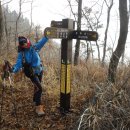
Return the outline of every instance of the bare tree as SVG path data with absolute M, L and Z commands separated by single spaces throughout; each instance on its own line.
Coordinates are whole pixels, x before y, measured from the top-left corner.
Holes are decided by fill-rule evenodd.
M 15 33 L 15 47 L 16 45 L 16 40 L 18 36 L 18 24 L 20 17 L 22 13 L 21 11 L 22 7 L 21 8 L 22 4 L 22 0 L 19 0 L 19 13 L 16 21 L 15 30 L 16 28 Z
M 114 52 L 113 53 L 111 58 L 110 61 L 108 72 L 108 80 L 113 83 L 115 83 L 115 80 L 117 68 L 120 58 L 124 51 L 126 41 L 128 32 L 128 26 L 129 20 L 127 6 L 127 0 L 119 0 L 119 6 L 120 22 L 120 33 L 118 41 L 118 44 Z
M 8 4 L 13 0 L 10 0 L 4 3 L 2 3 L 2 6 L 6 4 Z
M 83 10 L 82 9 L 83 16 L 86 20 L 88 25 L 87 25 L 89 30 L 96 31 L 100 28 L 103 26 L 100 24 L 100 18 L 102 14 L 103 7 L 104 3 L 104 0 L 101 5 L 101 10 L 97 12 L 99 13 L 93 13 L 92 10 L 93 7 L 98 4 L 99 0 L 96 0 L 98 1 L 94 1 L 96 2 L 89 8 L 86 7 L 85 11 Z M 97 53 L 98 51 L 98 58 L 100 62 L 100 51 L 98 42 L 96 40 Z M 95 17 L 93 18 L 91 16 L 92 12 Z M 91 48 L 92 50 L 92 46 L 91 41 L 89 45 L 91 46 Z M 93 19 L 95 19 L 95 22 L 92 20 Z M 93 53 L 93 50 L 92 51 L 91 49 L 91 53 Z
M 89 60 L 91 51 L 89 45 L 89 44 L 86 40 L 87 47 L 87 51 L 86 62 Z
M 78 15 L 77 28 L 78 31 L 81 30 L 81 25 L 82 11 L 82 0 L 78 0 Z M 77 40 L 75 48 L 74 62 L 74 65 L 77 65 L 78 63 L 79 52 L 80 46 L 80 40 Z
M 106 0 L 105 1 L 108 8 L 107 19 L 107 23 L 105 33 L 104 41 L 103 54 L 102 61 L 102 65 L 104 65 L 105 55 L 106 57 L 106 51 L 107 39 L 107 35 L 109 26 L 110 18 L 110 14 L 113 4 L 113 0 L 111 0 L 110 6 L 108 5 Z
M 69 4 L 71 11 L 71 12 L 73 15 L 76 22 L 76 15 L 73 10 L 71 3 L 71 0 L 67 0 Z
M 3 28 L 2 24 L 3 22 L 2 12 L 1 1 L 0 2 L 0 50 L 1 50 L 2 40 Z M 0 52 L 1 52 L 2 51 L 0 51 Z
M 102 14 L 104 2 L 103 0 L 101 7 L 101 10 L 98 17 L 95 15 L 96 21 L 97 21 L 96 24 L 96 30 L 95 31 L 97 31 L 97 29 L 98 29 L 100 25 L 99 24 L 99 20 Z M 98 59 L 100 63 L 100 51 L 98 42 L 96 40 L 96 44 L 98 53 Z M 98 2 L 98 1 L 97 0 L 97 2 Z
M 7 25 L 6 15 L 4 11 L 4 27 L 6 39 L 6 45 L 7 55 L 8 57 L 10 43 L 10 39 L 11 27 L 10 27 L 9 31 Z
M 31 2 L 31 9 L 30 18 L 31 20 L 29 32 L 29 38 L 32 30 L 32 24 L 33 26 L 32 20 L 32 16 L 33 6 L 32 6 L 33 4 L 33 0 Z
M 93 7 L 98 4 L 99 0 L 97 0 L 90 8 L 84 7 L 84 9 L 81 8 L 82 17 L 87 21 L 87 25 L 85 22 L 84 25 L 86 25 L 88 27 L 87 30 L 97 31 L 97 29 L 102 27 L 102 25 L 101 25 L 99 20 L 101 15 L 102 15 L 103 6 L 104 4 L 104 0 L 101 5 L 101 9 L 100 12 L 93 13 L 92 10 Z M 78 60 L 73 63 L 77 62 L 78 65 L 78 61 L 79 53 L 80 43 L 78 43 L 75 48 L 77 47 L 79 49 L 75 49 L 75 59 L 76 59 Z M 72 6 L 71 0 L 67 0 L 71 9 L 71 13 L 72 13 L 76 21 L 76 16 L 78 15 L 74 15 L 77 13 L 74 13 L 73 8 L 73 4 Z M 100 51 L 99 46 L 97 41 L 96 44 L 96 45 L 98 53 L 98 58 L 100 62 Z M 92 45 L 90 41 L 86 49 L 88 50 L 90 47 L 92 50 Z M 93 51 L 92 51 L 88 53 L 93 53 Z M 78 0 L 74 0 L 77 2 L 78 2 Z M 95 17 L 92 17 L 93 14 Z M 86 60 L 88 59 L 86 56 Z M 95 22 L 93 21 L 94 19 L 95 21 Z M 87 40 L 86 43 L 88 42 Z M 87 50 L 86 52 L 88 52 Z M 88 54 L 87 55 L 88 57 Z

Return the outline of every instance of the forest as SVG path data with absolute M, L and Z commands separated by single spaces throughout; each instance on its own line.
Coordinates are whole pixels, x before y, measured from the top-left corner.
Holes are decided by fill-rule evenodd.
M 58 6 L 64 8 L 60 12 L 56 12 L 51 5 L 52 1 L 50 0 L 44 4 L 45 0 L 17 0 L 17 9 L 11 9 L 11 3 L 15 2 L 15 0 L 0 0 L 0 130 L 130 130 L 130 76 L 129 35 L 130 0 L 65 0 L 60 3 L 59 0 L 55 0 Z M 34 19 L 35 8 L 44 8 L 48 3 L 49 11 L 54 16 L 48 27 L 47 27 L 45 22 L 46 16 L 44 16 L 44 20 L 40 19 L 36 21 L 42 21 L 44 28 L 40 23 L 36 24 Z M 31 48 L 34 50 L 38 59 L 33 58 L 35 53 L 31 54 L 32 58 L 28 58 L 31 62 L 26 70 L 29 71 L 31 65 L 33 75 L 28 78 L 25 73 L 25 68 L 23 58 L 27 62 L 27 58 L 23 53 L 27 52 L 32 53 Z M 37 64 L 42 63 L 42 73 L 35 73 L 35 68 L 38 66 L 33 66 L 37 61 Z M 43 11 L 43 12 L 36 15 L 44 15 L 47 13 Z M 60 16 L 58 21 L 56 17 L 57 13 Z M 39 6 L 35 6 L 35 2 L 39 2 Z M 40 53 L 38 51 L 37 48 L 41 47 Z M 26 12 L 30 12 L 27 18 Z M 24 5 L 28 7 L 26 11 Z M 39 97 L 37 92 L 41 92 Z M 64 1 L 65 6 L 61 4 Z M 20 37 L 22 37 L 22 42 L 20 41 Z M 19 59 L 21 54 L 22 60 Z M 37 105 L 36 105 L 38 101 L 41 102 Z M 76 38 L 78 34 L 80 38 Z M 18 68 L 18 72 L 14 70 Z M 42 116 L 38 116 L 40 112 Z M 22 49 L 19 51 L 19 46 Z M 43 78 L 40 80 L 39 76 Z M 48 14 L 47 17 L 50 19 Z M 36 78 L 37 80 L 32 80 Z

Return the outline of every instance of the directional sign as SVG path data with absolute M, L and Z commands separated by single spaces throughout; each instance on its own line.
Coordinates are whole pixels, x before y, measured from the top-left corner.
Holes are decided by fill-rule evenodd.
M 51 23 L 51 27 L 62 28 L 63 26 L 63 21 L 56 21 L 52 20 Z M 75 28 L 75 21 L 73 21 L 73 28 Z
M 62 21 L 51 21 L 51 27 L 63 28 L 62 27 Z
M 44 30 L 46 31 L 44 32 L 47 37 L 50 38 L 65 39 L 76 39 L 83 40 L 92 41 L 96 41 L 98 38 L 98 33 L 94 31 L 77 31 L 70 29 L 62 28 L 48 27 Z
M 74 30 L 75 21 L 74 23 L 73 19 L 64 19 L 61 21 L 51 21 L 51 27 L 47 27 L 44 32 L 45 36 L 49 37 L 47 38 L 61 39 L 61 72 L 60 89 L 60 107 L 61 113 L 63 110 L 63 113 L 69 112 L 70 106 L 71 88 L 71 73 L 72 55 L 72 39 L 86 40 L 89 41 L 96 41 L 98 39 L 98 35 L 97 32 L 93 31 L 80 31 Z
M 71 38 L 74 39 L 84 40 L 91 41 L 96 41 L 98 38 L 98 33 L 94 31 L 74 31 L 70 34 L 72 35 Z
M 62 28 L 49 27 L 48 26 L 45 30 L 44 34 L 49 38 L 53 38 L 62 39 L 68 39 L 69 37 L 69 33 L 70 35 L 71 31 L 70 29 Z

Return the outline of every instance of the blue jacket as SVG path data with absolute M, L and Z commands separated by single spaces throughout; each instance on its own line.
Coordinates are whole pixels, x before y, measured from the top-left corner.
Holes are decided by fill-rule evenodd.
M 43 68 L 41 65 L 41 61 L 40 57 L 38 53 L 48 40 L 48 38 L 44 37 L 38 41 L 39 42 L 35 44 L 29 48 L 26 49 L 22 52 L 22 51 L 18 53 L 18 55 L 16 63 L 13 67 L 13 71 L 12 69 L 13 73 L 19 72 L 18 71 L 23 67 L 22 63 L 23 59 L 23 55 L 22 53 L 24 53 L 25 61 L 25 62 L 30 64 L 32 66 L 35 73 L 35 74 L 39 74 L 42 70 Z

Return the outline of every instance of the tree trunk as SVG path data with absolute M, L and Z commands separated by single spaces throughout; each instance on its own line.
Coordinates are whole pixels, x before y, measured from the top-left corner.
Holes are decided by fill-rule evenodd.
M 90 49 L 89 44 L 86 40 L 87 47 L 87 51 L 86 62 L 86 64 L 89 59 L 90 57 Z
M 120 35 L 118 40 L 118 44 L 114 52 L 113 53 L 111 58 L 110 61 L 108 72 L 108 80 L 113 83 L 115 83 L 115 80 L 117 68 L 120 58 L 124 51 L 126 41 L 128 30 L 128 20 L 129 22 L 127 7 L 127 0 L 119 0 L 119 6 L 120 22 Z
M 1 53 L 2 44 L 2 40 L 3 28 L 3 20 L 2 13 L 1 0 L 0 3 L 0 51 Z
M 82 12 L 81 14 L 82 10 L 82 0 L 78 0 L 78 19 L 77 26 L 77 30 L 81 30 L 81 22 Z M 78 60 L 80 47 L 80 40 L 77 40 L 75 48 L 74 62 L 74 65 L 77 65 L 78 64 Z
M 22 6 L 21 8 L 22 4 L 22 0 L 19 0 L 19 12 L 18 16 L 16 20 L 15 29 L 16 29 L 15 32 L 15 47 L 16 45 L 16 41 L 18 40 L 16 40 L 18 36 L 18 23 L 21 16 L 22 11 L 21 13 L 22 9 Z
M 104 66 L 105 59 L 106 53 L 107 39 L 107 35 L 109 26 L 110 18 L 110 12 L 112 8 L 113 4 L 113 0 L 112 0 L 110 6 L 108 6 L 108 11 L 107 16 L 108 14 L 107 19 L 107 24 L 105 32 L 104 43 L 103 51 L 102 64 Z

